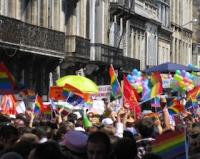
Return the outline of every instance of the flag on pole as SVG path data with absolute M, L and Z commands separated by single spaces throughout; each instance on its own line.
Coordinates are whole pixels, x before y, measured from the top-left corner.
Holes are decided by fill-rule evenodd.
M 137 93 L 137 92 L 131 85 L 125 76 L 123 78 L 123 94 L 124 102 L 128 104 L 130 109 L 134 111 L 137 119 L 141 116 L 141 109 L 138 102 L 139 96 Z
M 185 109 L 184 108 L 183 104 L 181 104 L 179 100 L 176 99 L 175 98 L 169 106 L 168 109 L 170 115 L 176 114 L 184 112 Z
M 36 95 L 35 103 L 34 112 L 35 113 L 37 113 L 42 112 L 43 108 L 43 104 L 42 99 L 39 95 Z
M 112 64 L 111 64 L 109 69 L 109 73 L 111 80 L 111 84 L 110 82 L 111 86 L 111 94 L 114 99 L 116 99 L 122 96 L 121 88 L 119 82 L 117 78 L 117 76 L 114 69 Z

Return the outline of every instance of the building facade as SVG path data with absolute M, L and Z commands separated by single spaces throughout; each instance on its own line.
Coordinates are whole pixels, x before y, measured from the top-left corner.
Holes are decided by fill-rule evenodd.
M 193 40 L 192 43 L 193 41 L 192 45 L 193 51 L 193 56 L 192 60 L 193 64 L 199 67 L 200 67 L 200 1 L 197 0 L 193 0 L 193 18 L 198 20 L 197 21 L 197 22 L 193 24 Z
M 192 0 L 171 0 L 171 18 L 172 38 L 172 46 L 171 59 L 173 62 L 185 65 L 191 64 L 192 62 L 192 23 L 193 19 L 192 10 L 193 6 L 192 5 Z
M 8 64 L 18 81 L 31 87 L 41 94 L 47 94 L 49 85 L 54 84 L 56 79 L 63 75 L 74 74 L 82 72 L 99 84 L 109 84 L 108 68 L 111 62 L 118 71 L 119 78 L 122 78 L 123 73 L 131 72 L 134 67 L 142 70 L 161 63 L 170 61 L 187 65 L 192 62 L 192 24 L 188 22 L 192 21 L 192 0 L 94 0 L 0 0 L 0 49 L 1 51 L 0 58 Z

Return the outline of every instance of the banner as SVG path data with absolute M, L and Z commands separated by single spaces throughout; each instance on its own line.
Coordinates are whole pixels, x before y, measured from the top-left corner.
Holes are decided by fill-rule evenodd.
M 49 92 L 49 98 L 53 100 L 65 100 L 66 98 L 67 97 L 63 96 L 63 87 L 53 86 L 51 86 Z
M 186 137 L 184 129 L 183 130 L 169 131 L 165 132 L 157 137 L 154 143 L 152 148 L 152 152 L 161 156 L 162 158 L 163 159 L 186 159 L 187 154 L 186 141 Z

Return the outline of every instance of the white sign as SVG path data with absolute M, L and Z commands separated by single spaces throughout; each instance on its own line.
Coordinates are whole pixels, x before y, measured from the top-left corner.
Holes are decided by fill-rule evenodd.
M 162 79 L 162 82 L 163 88 L 170 88 L 171 79 Z
M 98 86 L 99 90 L 98 94 L 92 95 L 93 100 L 94 99 L 98 99 L 97 100 L 105 98 L 108 99 L 109 102 L 110 100 L 111 86 L 109 85 L 100 85 L 102 86 Z

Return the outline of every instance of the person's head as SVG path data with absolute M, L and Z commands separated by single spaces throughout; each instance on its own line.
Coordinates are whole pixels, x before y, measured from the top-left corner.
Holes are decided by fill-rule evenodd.
M 12 125 L 9 123 L 1 123 L 0 126 L 0 142 L 1 146 L 3 143 L 4 148 L 7 147 L 11 146 L 12 145 L 18 140 L 19 134 L 17 128 L 16 128 Z
M 7 152 L 9 153 L 5 153 L 1 158 L 2 159 L 23 159 L 23 157 L 17 153 L 15 152 Z
M 31 151 L 37 144 L 36 144 L 32 142 L 26 141 L 20 141 L 22 142 L 17 142 L 12 148 L 11 150 L 14 152 L 16 152 L 21 155 L 24 159 L 27 159 Z
M 19 140 L 21 142 L 28 142 L 35 143 L 39 143 L 39 139 L 38 136 L 34 135 L 36 134 L 28 133 L 26 133 L 22 135 Z
M 145 154 L 142 159 L 162 159 L 160 156 L 155 154 L 149 153 L 150 154 Z
M 137 148 L 136 141 L 134 139 L 128 138 L 123 138 L 119 139 L 114 149 L 114 155 L 115 159 L 135 159 L 135 158 L 137 155 Z
M 40 144 L 38 144 L 31 152 L 28 159 L 60 159 L 62 158 L 62 154 L 60 148 L 60 147 L 57 143 L 52 141 L 50 141 Z
M 88 135 L 81 131 L 77 131 L 73 130 L 74 131 L 68 131 L 64 136 L 64 137 L 63 141 L 60 142 L 60 146 L 61 144 L 64 150 L 66 154 L 67 153 L 71 155 L 75 158 L 85 158 L 86 155 Z
M 136 126 L 139 132 L 143 138 L 145 138 L 152 137 L 154 129 L 154 124 L 152 119 L 150 118 L 145 118 L 141 120 L 140 120 L 137 125 L 138 126 Z
M 111 145 L 110 142 L 110 138 L 104 133 L 99 131 L 97 132 L 96 132 L 92 134 L 90 134 L 87 142 L 87 149 L 88 159 L 104 159 L 108 158 L 108 157 L 110 153 L 110 149 Z

